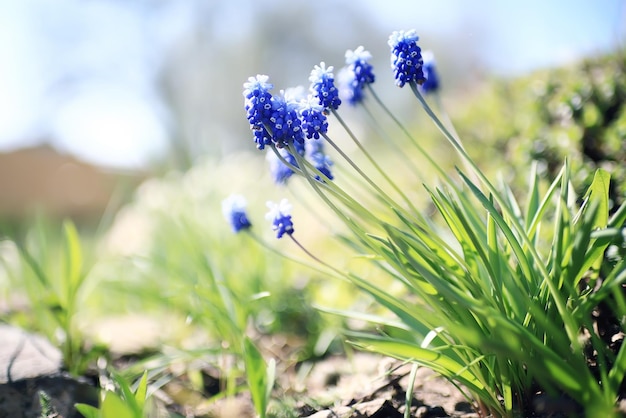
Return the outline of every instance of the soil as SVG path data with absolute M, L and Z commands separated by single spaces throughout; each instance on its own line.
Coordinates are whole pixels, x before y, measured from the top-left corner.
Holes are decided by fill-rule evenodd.
M 411 366 L 379 355 L 359 352 L 340 355 L 332 355 L 314 362 L 298 363 L 288 351 L 297 345 L 273 335 L 271 341 L 260 341 L 263 350 L 277 350 L 267 353 L 268 357 L 278 358 L 277 377 L 271 408 L 277 418 L 291 418 L 295 415 L 284 411 L 297 411 L 295 416 L 317 418 L 404 418 Z M 73 378 L 61 371 L 61 356 L 58 350 L 43 338 L 9 326 L 0 326 L 0 418 L 26 417 L 41 418 L 39 397 L 42 390 L 49 395 L 58 418 L 81 417 L 71 407 L 77 402 L 97 404 L 97 379 Z M 228 398 L 220 398 L 223 379 L 216 369 L 205 364 L 199 371 L 205 385 L 201 393 L 193 389 L 185 374 L 171 370 L 172 379 L 153 394 L 154 406 L 154 417 L 170 417 L 172 412 L 185 417 L 243 418 L 255 416 L 250 396 L 244 393 Z M 410 416 L 418 418 L 450 417 L 457 418 L 476 418 L 480 416 L 472 402 L 464 396 L 462 389 L 453 385 L 425 367 L 417 370 Z M 528 409 L 536 411 L 529 417 L 540 418 L 576 417 L 581 415 L 573 401 L 565 399 L 550 399 L 537 395 Z M 136 361 L 137 357 L 118 354 L 120 364 Z M 139 320 L 138 335 L 147 330 L 158 332 Z M 153 341 L 150 334 L 135 341 Z M 132 350 L 140 347 L 125 347 Z
M 291 406 L 302 417 L 322 418 L 375 417 L 402 417 L 405 409 L 405 394 L 410 366 L 374 354 L 355 353 L 350 356 L 334 355 L 316 362 L 287 366 L 278 373 L 274 398 L 281 400 L 289 399 L 293 402 Z M 73 378 L 62 372 L 60 352 L 42 337 L 11 326 L 1 326 L 0 339 L 3 343 L 0 350 L 0 418 L 41 417 L 39 394 L 43 390 L 51 399 L 51 403 L 59 417 L 80 417 L 71 407 L 75 402 L 98 403 L 94 380 Z M 189 386 L 184 379 L 177 379 L 166 385 L 154 394 L 157 406 L 155 412 L 160 416 L 172 412 L 191 417 L 196 416 L 227 418 L 254 417 L 251 399 L 246 394 L 207 403 L 205 396 L 190 396 Z M 415 394 L 411 409 L 413 417 L 437 417 L 444 416 L 469 418 L 478 416 L 459 390 L 427 369 L 420 369 L 417 374 Z M 215 377 L 215 370 L 206 369 L 204 375 L 208 393 L 220 386 L 209 384 Z

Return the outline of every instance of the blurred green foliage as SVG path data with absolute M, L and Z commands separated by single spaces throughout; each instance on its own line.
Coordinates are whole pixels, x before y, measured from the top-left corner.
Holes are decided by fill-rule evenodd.
M 613 209 L 623 202 L 626 195 L 626 54 L 616 53 L 582 61 L 566 67 L 539 71 L 527 76 L 510 80 L 493 80 L 479 87 L 478 92 L 470 94 L 469 103 L 464 100 L 455 105 L 454 119 L 460 135 L 472 149 L 480 149 L 481 153 L 472 153 L 480 165 L 490 170 L 495 166 L 502 170 L 506 181 L 519 191 L 527 179 L 527 168 L 534 159 L 538 162 L 539 173 L 549 181 L 553 180 L 567 157 L 571 165 L 572 179 L 577 194 L 581 196 L 591 183 L 595 169 L 602 168 L 611 174 L 610 198 Z M 500 160 L 499 164 L 492 164 L 493 159 Z

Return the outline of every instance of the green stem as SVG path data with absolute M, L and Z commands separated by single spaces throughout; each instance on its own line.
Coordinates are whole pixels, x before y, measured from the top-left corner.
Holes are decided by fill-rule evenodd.
M 402 198 L 414 212 L 417 212 L 411 202 L 401 189 L 387 174 L 377 163 L 373 157 L 369 153 L 338 113 L 336 110 L 332 109 L 332 113 L 340 123 L 349 136 L 373 166 L 387 182 Z M 372 185 L 378 193 L 382 195 L 386 199 L 394 206 L 398 206 L 393 199 L 392 199 L 370 179 L 348 158 L 346 154 L 341 151 L 325 134 L 324 136 L 329 142 L 348 162 L 356 170 L 364 177 L 366 181 Z
M 397 206 L 391 197 L 390 197 L 364 172 L 360 168 L 332 139 L 325 134 L 322 134 L 325 139 L 348 163 L 360 176 L 386 200 L 394 206 Z
M 446 179 L 450 179 L 448 175 L 444 172 L 440 165 L 435 162 L 432 158 L 413 136 L 397 117 L 396 117 L 378 96 L 372 86 L 368 84 L 367 86 L 374 99 L 383 110 L 394 122 L 405 135 L 409 139 L 413 145 L 424 158 L 426 158 L 430 165 L 437 171 L 439 175 Z
M 271 246 L 253 233 L 249 229 L 245 231 L 257 244 L 267 249 L 273 253 L 278 255 L 288 260 L 314 270 L 320 273 L 325 274 L 328 272 L 320 269 L 315 265 L 307 262 L 303 260 L 291 257 Z M 324 263 L 321 264 L 325 265 Z
M 293 235 L 294 234 L 289 234 L 290 239 L 308 256 L 318 263 L 331 270 L 335 272 L 336 273 L 340 273 L 339 270 L 327 263 L 323 261 L 316 256 L 303 246 Z

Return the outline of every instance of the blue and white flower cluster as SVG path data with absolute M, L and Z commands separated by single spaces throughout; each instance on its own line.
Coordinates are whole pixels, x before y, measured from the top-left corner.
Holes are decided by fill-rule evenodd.
M 396 31 L 392 33 L 387 43 L 391 48 L 391 66 L 394 73 L 395 82 L 397 86 L 402 87 L 407 83 L 414 82 L 418 84 L 424 83 L 425 79 L 423 72 L 423 59 L 421 53 L 421 49 L 416 42 L 420 39 L 415 30 L 407 31 Z
M 280 148 L 295 144 L 303 145 L 305 139 L 318 139 L 326 133 L 328 128 L 326 113 L 328 109 L 337 109 L 341 102 L 338 96 L 338 89 L 334 86 L 333 67 L 328 67 L 322 62 L 319 66 L 315 66 L 311 74 L 311 95 L 302 98 L 292 97 L 283 91 L 281 95 L 275 96 L 269 92 L 273 87 L 267 75 L 258 75 L 254 77 L 250 77 L 244 85 L 245 108 L 257 148 L 261 150 L 270 145 Z
M 355 106 L 364 100 L 364 92 L 376 79 L 370 60 L 373 56 L 361 46 L 354 50 L 348 50 L 345 54 L 345 67 L 340 71 L 337 88 L 332 67 L 322 62 L 314 67 L 309 76 L 310 86 L 307 94 L 302 87 L 281 91 L 278 96 L 271 93 L 273 87 L 267 75 L 251 76 L 243 86 L 244 106 L 257 148 L 262 151 L 266 146 L 272 149 L 267 155 L 272 177 L 276 184 L 284 185 L 295 172 L 322 182 L 333 180 L 331 159 L 324 153 L 323 144 L 328 141 L 345 159 L 346 157 L 328 137 L 328 115 L 333 114 L 344 124 L 337 112 L 343 100 Z M 396 85 L 402 87 L 409 83 L 414 90 L 419 86 L 423 93 L 436 92 L 440 86 L 431 54 L 423 58 L 415 30 L 393 32 L 387 41 L 391 49 L 391 63 Z M 291 235 L 294 229 L 289 213 L 290 205 L 284 200 L 277 204 L 267 202 L 270 209 L 268 216 L 279 238 L 286 234 Z M 251 226 L 245 214 L 241 200 L 225 201 L 224 213 L 236 233 Z M 315 169 L 307 172 L 306 167 Z
M 244 85 L 245 108 L 257 148 L 263 150 L 267 145 L 275 148 L 275 153 L 268 153 L 271 175 L 277 184 L 285 184 L 299 166 L 298 158 L 293 152 L 306 159 L 329 180 L 333 179 L 330 169 L 331 161 L 324 153 L 322 141 L 328 130 L 327 114 L 337 109 L 341 103 L 338 90 L 334 83 L 333 67 L 328 67 L 323 63 L 314 67 L 309 78 L 311 82 L 310 92 L 307 96 L 301 88 L 287 89 L 278 96 L 272 95 L 270 91 L 273 87 L 266 75 L 251 76 Z M 318 174 L 317 180 L 324 181 Z M 313 150 L 306 153 L 305 148 Z
M 342 94 L 350 104 L 355 105 L 361 102 L 364 97 L 363 89 L 368 85 L 374 83 L 375 77 L 372 66 L 369 62 L 372 56 L 369 52 L 365 50 L 363 46 L 359 46 L 355 51 L 349 50 L 345 52 L 346 66 L 342 70 L 340 74 L 340 87 Z
M 246 211 L 246 201 L 244 197 L 240 195 L 234 194 L 226 198 L 222 203 L 222 208 L 223 214 L 227 221 L 231 226 L 233 232 L 237 233 L 241 231 L 249 229 L 252 225 L 248 218 Z

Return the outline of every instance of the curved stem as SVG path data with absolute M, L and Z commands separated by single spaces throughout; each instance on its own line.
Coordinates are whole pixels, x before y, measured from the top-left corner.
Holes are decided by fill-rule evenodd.
M 332 270 L 335 272 L 339 272 L 339 270 L 327 263 L 323 261 L 313 254 L 300 243 L 293 235 L 294 234 L 289 234 L 289 236 L 294 243 L 306 254 L 315 261 L 320 264 L 327 268 Z
M 295 166 L 286 160 L 280 153 L 276 147 L 275 144 L 272 143 L 270 146 L 272 150 L 282 163 L 286 165 L 289 168 L 296 174 L 303 175 L 303 174 L 300 168 Z
M 460 140 L 460 136 L 456 130 L 455 127 L 444 106 L 439 93 L 435 92 L 433 95 L 435 103 L 440 114 L 445 123 L 448 127 L 453 135 L 458 139 L 462 146 L 462 143 Z
M 322 134 L 325 139 L 348 163 L 361 177 L 383 197 L 390 203 L 395 203 L 391 197 L 390 197 L 364 172 L 360 168 L 357 164 L 353 162 L 351 158 L 329 137 L 325 134 Z
M 471 157 L 467 153 L 460 140 L 451 133 L 443 124 L 437 115 L 432 110 L 420 92 L 416 83 L 412 80 L 409 84 L 413 92 L 421 104 L 424 110 L 433 121 L 438 128 L 461 156 L 465 164 L 470 168 L 470 172 L 477 176 L 485 186 L 487 186 L 490 192 L 495 192 L 495 189 L 477 166 Z
M 414 166 L 414 162 L 409 158 L 409 154 L 402 150 L 400 146 L 387 134 L 375 116 L 374 112 L 369 107 L 365 101 L 364 101 L 359 104 L 361 105 L 378 134 L 394 151 L 404 162 L 409 169 L 415 174 L 422 183 L 426 183 L 422 173 Z
M 402 198 L 409 206 L 412 210 L 416 211 L 411 202 L 401 189 L 393 181 L 381 167 L 376 162 L 373 157 L 369 154 L 365 148 L 338 113 L 336 110 L 332 109 L 332 113 L 337 119 L 353 141 L 373 166 L 390 185 Z M 376 189 L 376 191 L 391 203 L 397 206 L 393 200 L 368 177 L 348 158 L 346 154 L 341 151 L 339 147 L 334 144 L 325 134 L 324 136 L 329 142 L 348 162 L 353 168 L 359 172 L 369 184 Z
M 309 268 L 311 268 L 321 273 L 327 273 L 320 269 L 315 265 L 302 260 L 291 257 L 271 246 L 253 233 L 253 232 L 246 228 L 245 232 L 256 242 L 261 246 L 278 255 L 288 260 Z
M 449 177 L 443 170 L 432 158 L 413 136 L 397 117 L 393 114 L 376 93 L 372 86 L 369 83 L 367 86 L 374 99 L 383 110 L 394 122 L 412 143 L 416 148 L 421 155 L 425 157 L 431 166 L 444 178 L 449 179 Z
M 346 206 L 350 209 L 353 214 L 358 216 L 370 224 L 380 226 L 381 222 L 377 217 L 331 182 L 327 184 L 314 179 L 307 171 L 307 163 L 300 154 L 295 153 L 294 156 L 301 167 L 305 178 L 314 190 L 320 197 L 355 234 L 355 236 L 360 237 L 366 233 L 358 225 L 352 217 L 347 215 L 345 212 L 339 209 L 320 188 L 322 185 L 327 190 L 343 201 Z M 293 154 L 295 151 L 293 145 L 289 145 L 289 149 Z M 361 238 L 361 242 L 366 243 Z

